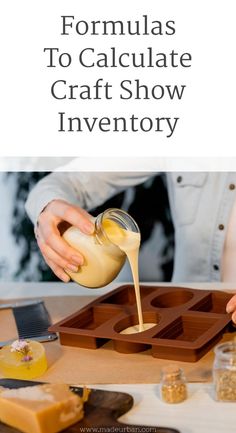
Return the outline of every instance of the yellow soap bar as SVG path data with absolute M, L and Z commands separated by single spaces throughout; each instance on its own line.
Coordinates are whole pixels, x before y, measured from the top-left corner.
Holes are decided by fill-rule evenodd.
M 60 384 L 47 384 L 16 389 L 6 389 L 0 392 L 0 421 L 25 433 L 56 433 L 63 430 L 82 419 L 84 414 L 83 409 L 83 400 L 77 395 L 70 390 L 68 385 Z
M 3 347 L 0 351 L 0 373 L 4 376 L 8 378 L 19 379 L 32 379 L 41 376 L 47 369 L 47 361 L 44 346 L 40 343 L 36 341 L 17 340 L 11 345 Z M 22 351 L 18 350 L 14 350 L 14 345 L 17 347 L 22 345 L 26 345 Z M 26 352 L 25 347 L 28 350 Z

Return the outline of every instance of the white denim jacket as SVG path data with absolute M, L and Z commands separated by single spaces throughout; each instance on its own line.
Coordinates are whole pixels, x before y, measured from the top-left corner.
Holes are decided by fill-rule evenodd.
M 175 231 L 175 248 L 173 282 L 220 281 L 221 277 L 221 262 L 226 230 L 230 215 L 236 196 L 236 173 L 174 172 L 166 174 L 170 204 Z M 62 199 L 82 207 L 88 210 L 100 205 L 109 198 L 128 187 L 142 183 L 157 173 L 151 173 L 123 172 L 115 173 L 100 172 L 96 173 L 58 172 L 47 176 L 36 185 L 29 195 L 26 205 L 26 210 L 32 221 L 36 223 L 39 214 L 48 203 L 54 199 Z M 152 205 L 158 207 L 158 195 Z

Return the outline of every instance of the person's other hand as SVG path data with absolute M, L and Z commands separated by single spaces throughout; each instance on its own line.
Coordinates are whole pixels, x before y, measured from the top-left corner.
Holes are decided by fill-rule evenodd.
M 80 229 L 84 234 L 92 234 L 94 230 L 94 225 L 91 221 L 91 216 L 83 209 L 77 206 L 72 205 L 62 200 L 53 200 L 47 205 L 39 216 L 35 232 L 38 245 L 43 256 L 46 262 L 59 279 L 65 282 L 69 282 L 70 278 L 64 270 L 67 269 L 74 272 L 78 272 L 78 267 L 83 264 L 83 258 L 82 254 L 68 245 L 65 240 L 61 237 L 58 225 L 63 222 L 66 222 Z
M 234 295 L 230 300 L 227 305 L 226 308 L 227 313 L 232 313 L 232 320 L 236 325 L 236 295 Z

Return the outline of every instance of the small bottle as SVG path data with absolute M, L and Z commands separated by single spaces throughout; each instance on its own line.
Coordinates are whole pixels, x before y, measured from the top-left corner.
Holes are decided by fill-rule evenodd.
M 228 402 L 232 402 L 236 401 L 236 344 L 233 340 L 232 342 L 223 343 L 215 347 L 214 351 L 215 353 L 215 358 L 213 366 L 213 376 L 215 392 L 215 399 L 218 401 Z
M 161 397 L 164 402 L 172 404 L 179 403 L 183 401 L 187 398 L 187 387 L 185 378 L 182 369 L 175 365 L 168 365 L 162 368 L 161 375 Z
M 94 220 L 95 228 L 93 235 L 87 235 L 83 233 L 77 228 L 73 226 L 68 229 L 64 232 L 63 237 L 69 245 L 81 252 L 84 259 L 84 264 L 78 268 L 78 272 L 73 272 L 67 269 L 66 271 L 72 280 L 83 286 L 90 288 L 98 288 L 106 285 L 113 281 L 121 270 L 126 260 L 126 254 L 113 242 L 111 236 L 109 239 L 109 232 L 107 222 L 114 224 L 115 227 L 140 234 L 139 229 L 136 223 L 130 215 L 124 211 L 119 209 L 111 208 L 98 215 Z

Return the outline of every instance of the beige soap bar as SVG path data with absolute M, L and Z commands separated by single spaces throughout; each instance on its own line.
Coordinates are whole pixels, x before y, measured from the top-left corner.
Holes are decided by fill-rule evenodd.
M 60 384 L 47 384 L 16 389 L 8 389 L 0 390 L 0 421 L 15 428 L 25 433 L 56 433 L 65 429 L 83 418 L 83 400 L 69 389 L 68 385 Z

